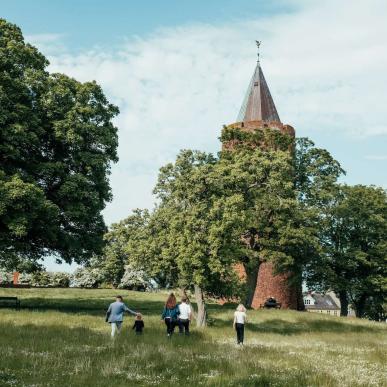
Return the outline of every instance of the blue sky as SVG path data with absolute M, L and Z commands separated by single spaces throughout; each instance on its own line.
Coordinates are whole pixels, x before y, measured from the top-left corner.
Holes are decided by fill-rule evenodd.
M 329 150 L 341 163 L 348 175 L 343 180 L 351 184 L 376 184 L 387 188 L 387 46 L 387 5 L 384 0 L 300 1 L 232 1 L 228 0 L 186 1 L 155 0 L 142 2 L 117 0 L 106 1 L 0 0 L 0 16 L 19 25 L 28 41 L 35 45 L 50 59 L 50 71 L 64 72 L 82 81 L 94 79 L 101 84 L 110 100 L 119 105 L 121 113 L 115 122 L 119 128 L 119 163 L 113 166 L 111 180 L 114 198 L 103 213 L 108 224 L 126 217 L 133 208 L 153 207 L 152 189 L 160 166 L 173 160 L 180 148 L 191 148 L 214 152 L 220 150 L 218 138 L 222 125 L 235 121 L 244 94 L 255 65 L 256 55 L 254 39 L 262 39 L 261 64 L 282 121 L 294 126 L 298 136 L 308 136 L 320 146 Z
M 47 34 L 56 33 L 63 34 L 70 50 L 87 49 L 95 45 L 112 45 L 119 44 L 122 40 L 131 35 L 146 35 L 158 28 L 168 26 L 175 26 L 193 23 L 221 24 L 243 19 L 250 19 L 252 15 L 260 17 L 267 15 L 292 11 L 297 8 L 295 4 L 279 0 L 275 1 L 227 0 L 194 1 L 182 0 L 148 0 L 144 1 L 116 0 L 109 1 L 101 0 L 1 0 L 1 15 L 23 27 L 24 34 Z

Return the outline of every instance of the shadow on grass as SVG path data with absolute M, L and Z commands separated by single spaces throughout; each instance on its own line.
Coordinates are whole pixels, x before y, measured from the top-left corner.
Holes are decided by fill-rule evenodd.
M 250 323 L 245 327 L 250 331 L 260 333 L 272 333 L 284 335 L 294 335 L 308 333 L 320 333 L 324 332 L 339 333 L 351 333 L 374 332 L 372 333 L 382 332 L 382 328 L 349 324 L 343 321 L 323 320 L 318 320 L 310 321 L 300 320 L 296 322 L 291 322 L 278 318 L 267 320 L 260 323 Z M 230 322 L 222 320 L 215 320 L 215 326 L 220 327 L 230 326 Z
M 114 299 L 109 300 L 103 299 L 85 299 L 63 298 L 29 298 L 21 301 L 21 309 L 27 310 L 48 311 L 58 311 L 66 313 L 79 313 L 97 316 L 104 315 L 110 303 L 114 301 Z M 151 315 L 161 315 L 164 303 L 155 301 L 148 301 L 144 302 L 137 300 L 126 299 L 125 302 L 127 306 L 133 310 L 141 312 L 142 314 Z
M 78 313 L 87 314 L 95 316 L 100 316 L 105 314 L 110 303 L 114 301 L 114 297 L 109 299 L 103 298 L 58 298 L 36 297 L 34 298 L 29 298 L 21 299 L 21 309 L 27 310 L 48 311 L 58 311 L 66 313 Z M 123 299 L 127 306 L 133 310 L 138 311 L 145 315 L 152 316 L 161 316 L 164 305 L 164 301 L 145 300 L 147 301 L 132 299 L 128 297 Z M 209 313 L 226 311 L 236 306 L 233 304 L 225 306 L 217 304 L 208 304 Z M 195 309 L 197 304 L 193 303 Z

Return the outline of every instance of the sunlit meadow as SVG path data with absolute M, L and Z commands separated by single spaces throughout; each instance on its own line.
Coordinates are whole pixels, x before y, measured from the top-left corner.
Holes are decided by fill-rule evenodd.
M 290 311 L 249 311 L 245 347 L 236 346 L 232 327 L 233 305 L 220 306 L 214 303 L 209 305 L 210 325 L 207 329 L 192 329 L 191 337 L 180 337 L 176 334 L 168 341 L 160 317 L 166 293 L 121 292 L 127 304 L 144 314 L 145 328 L 144 335 L 138 338 L 131 329 L 133 322 L 132 317 L 126 316 L 122 333 L 115 341 L 110 338 L 109 326 L 104 319 L 105 310 L 117 292 L 112 290 L 46 289 L 0 289 L 0 296 L 16 295 L 21 298 L 22 308 L 19 312 L 9 308 L 0 309 L 0 386 L 149 386 L 153 385 L 220 386 L 387 386 L 386 356 L 387 329 L 386 324 Z

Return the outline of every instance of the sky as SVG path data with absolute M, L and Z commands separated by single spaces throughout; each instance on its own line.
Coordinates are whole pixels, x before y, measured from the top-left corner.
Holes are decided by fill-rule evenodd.
M 152 208 L 155 200 L 152 191 L 160 167 L 174 160 L 179 150 L 190 148 L 216 153 L 220 148 L 219 137 L 223 124 L 234 123 L 256 63 L 256 39 L 261 41 L 261 65 L 282 122 L 294 126 L 298 137 L 310 137 L 319 147 L 328 149 L 348 173 L 342 180 L 349 184 L 373 184 L 387 188 L 387 2 L 383 0 L 307 0 L 247 1 L 213 0 L 209 1 L 155 0 L 132 1 L 116 0 L 65 0 L 0 0 L 0 16 L 18 25 L 23 31 L 26 41 L 37 46 L 50 62 L 49 71 L 63 72 L 81 81 L 96 80 L 103 88 L 110 101 L 118 105 L 122 113 L 114 120 L 119 130 L 119 162 L 112 166 L 111 183 L 114 198 L 103 211 L 107 225 L 127 217 L 134 208 Z M 73 270 L 75 266 L 57 265 L 50 260 L 46 263 L 49 270 Z

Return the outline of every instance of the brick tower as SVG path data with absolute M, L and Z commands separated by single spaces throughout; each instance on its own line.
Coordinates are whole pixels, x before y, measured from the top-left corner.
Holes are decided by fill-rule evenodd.
M 282 124 L 262 70 L 259 59 L 259 52 L 258 55 L 258 60 L 239 113 L 236 122 L 227 126 L 227 128 L 238 128 L 244 131 L 267 130 L 267 128 L 274 129 L 293 137 L 295 136 L 295 132 L 292 126 Z M 271 262 L 261 261 L 257 275 L 257 280 L 251 306 L 255 309 L 259 308 L 269 297 L 273 297 L 282 304 L 282 308 L 291 309 L 302 309 L 302 299 L 300 286 L 290 285 L 288 280 L 292 275 L 292 273 L 285 273 L 274 275 L 273 266 Z M 245 277 L 244 267 L 241 265 L 236 268 L 242 277 Z M 226 143 L 222 146 L 229 149 L 233 148 L 233 143 Z M 260 42 L 256 42 L 259 49 Z

